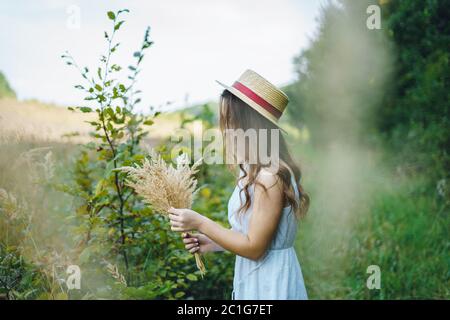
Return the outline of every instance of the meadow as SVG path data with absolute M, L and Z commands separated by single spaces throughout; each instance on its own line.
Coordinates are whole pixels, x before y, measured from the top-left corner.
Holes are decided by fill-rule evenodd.
M 350 150 L 343 146 L 334 145 L 324 150 L 317 150 L 308 141 L 296 138 L 290 142 L 302 164 L 305 187 L 311 193 L 312 205 L 307 217 L 300 224 L 296 246 L 310 297 L 314 299 L 399 299 L 448 298 L 448 217 L 439 205 L 439 200 L 429 196 L 423 189 L 427 181 L 381 164 L 383 157 L 380 150 Z M 0 162 L 0 185 L 3 191 L 3 207 L 10 197 L 15 199 L 17 206 L 25 206 L 23 225 L 25 230 L 14 229 L 18 216 L 13 225 L 2 217 L 2 281 L 7 281 L 9 290 L 1 289 L 12 298 L 40 298 L 44 299 L 89 298 L 229 298 L 234 257 L 230 254 L 209 254 L 206 258 L 208 273 L 203 280 L 191 265 L 192 261 L 186 267 L 190 279 L 181 291 L 178 286 L 164 293 L 150 294 L 142 287 L 128 288 L 128 293 L 118 294 L 114 277 L 104 265 L 93 274 L 82 278 L 82 295 L 75 290 L 60 289 L 53 283 L 66 277 L 64 266 L 87 258 L 73 253 L 77 233 L 72 212 L 78 210 L 76 198 L 50 186 L 45 181 L 57 185 L 71 178 L 70 171 L 77 170 L 76 158 L 83 154 L 83 147 L 79 143 L 67 141 L 69 137 L 62 135 L 59 141 L 48 137 L 49 129 L 35 130 L 29 136 L 17 125 L 17 132 L 2 130 L 2 137 L 15 137 L 2 140 Z M 226 224 L 226 203 L 233 186 L 233 178 L 222 165 L 207 170 L 200 179 L 204 187 L 196 201 L 196 209 Z M 26 128 L 32 112 L 41 113 L 42 106 L 30 103 L 21 103 L 28 108 L 27 116 L 22 116 L 20 110 L 7 120 L 4 113 L 2 121 L 20 123 Z M 366 284 L 368 276 L 367 269 L 370 265 L 379 265 L 381 272 L 381 290 L 369 290 Z M 184 254 L 180 240 L 173 239 L 170 248 L 177 248 L 175 258 L 189 260 L 189 255 Z M 160 266 L 167 263 L 167 257 L 154 254 L 152 263 Z M 69 122 L 84 127 L 79 115 L 68 113 Z M 171 115 L 168 120 L 161 118 L 161 123 L 169 121 L 180 127 L 178 116 Z M 62 108 L 54 106 L 46 106 L 48 112 L 60 113 Z M 10 257 L 16 247 L 21 247 L 20 256 Z M 2 104 L 13 104 L 13 100 L 2 100 Z M 165 141 L 161 136 L 152 141 Z
M 449 53 L 442 47 L 449 30 L 441 24 L 446 9 L 433 2 L 386 2 L 383 8 L 386 22 L 382 31 L 370 31 L 359 27 L 368 1 L 359 5 L 343 0 L 339 6 L 330 4 L 323 9 L 318 31 L 311 43 L 295 60 L 294 65 L 299 76 L 298 80 L 284 88 L 291 101 L 282 123 L 288 133 L 287 138 L 294 156 L 302 168 L 302 184 L 311 197 L 311 209 L 299 225 L 296 248 L 310 299 L 448 299 L 450 287 L 448 153 L 449 80 L 448 63 Z M 127 11 L 107 12 L 112 28 L 105 40 L 109 47 L 90 83 L 74 86 L 86 94 L 86 105 L 70 108 L 18 100 L 8 86 L 0 84 L 0 111 L 0 299 L 230 299 L 235 256 L 229 253 L 205 254 L 206 274 L 202 279 L 191 254 L 185 251 L 178 235 L 168 232 L 168 220 L 158 215 L 125 185 L 125 176 L 116 168 L 142 163 L 149 147 L 155 148 L 167 161 L 175 144 L 169 137 L 178 127 L 192 131 L 217 127 L 217 102 L 168 113 L 143 114 L 134 111 L 139 93 L 134 86 L 144 54 L 153 45 L 146 30 L 142 46 L 133 55 L 130 86 L 119 75 L 122 68 L 109 62 L 114 35 L 121 27 L 117 17 Z M 192 208 L 227 226 L 227 203 L 236 182 L 232 173 L 224 165 L 203 165 L 197 175 L 200 188 Z M 77 265 L 81 271 L 81 288 L 70 288 L 67 266 Z M 372 287 L 373 269 L 380 274 L 379 286 Z M 422 41 L 416 28 L 427 31 L 429 41 Z M 76 65 L 73 58 L 65 53 L 62 58 L 70 66 Z M 81 78 L 90 79 L 89 70 L 80 68 Z

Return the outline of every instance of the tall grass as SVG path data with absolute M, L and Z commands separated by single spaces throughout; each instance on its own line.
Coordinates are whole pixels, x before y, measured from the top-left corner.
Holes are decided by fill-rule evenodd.
M 294 141 L 294 150 L 303 167 L 305 186 L 312 196 L 312 205 L 307 217 L 300 225 L 296 245 L 310 299 L 449 299 L 449 215 L 445 197 L 419 172 L 410 172 L 385 164 L 387 154 L 382 150 L 355 148 L 338 144 L 321 148 Z M 0 261 L 13 262 L 14 271 L 8 281 L 14 281 L 18 275 L 23 279 L 9 298 L 29 299 L 42 298 L 48 299 L 67 298 L 58 283 L 58 267 L 68 258 L 57 254 L 71 251 L 77 241 L 67 236 L 68 214 L 76 209 L 71 198 L 40 183 L 51 170 L 45 169 L 51 152 L 54 164 L 53 182 L 63 182 L 69 179 L 67 168 L 73 165 L 73 157 L 80 151 L 77 145 L 42 138 L 38 131 L 32 136 L 1 132 L 3 138 L 0 142 L 0 186 L 15 197 L 20 204 L 27 204 L 23 214 L 33 215 L 32 234 L 36 248 L 28 241 L 22 243 L 26 247 L 20 260 L 12 260 L 5 251 L 0 252 Z M 214 254 L 207 258 L 208 275 L 202 281 L 190 283 L 186 297 L 201 298 L 227 298 L 232 285 L 231 280 L 233 257 L 229 255 Z M 232 189 L 232 181 L 223 167 L 203 167 L 199 174 L 200 178 L 209 177 L 209 185 L 202 191 L 194 208 L 218 220 L 223 219 L 227 201 Z M 368 265 L 379 265 L 381 272 L 381 290 L 369 290 L 366 286 Z M 141 298 L 160 297 L 158 283 L 146 288 L 130 288 L 130 297 Z M 154 255 L 144 265 L 154 265 L 157 271 L 162 262 Z M 93 292 L 96 285 L 86 275 L 82 284 L 89 283 Z M 111 265 L 107 272 L 116 274 L 120 283 L 120 273 Z M 6 244 L 5 232 L 0 232 L 0 245 Z M 0 279 L 5 279 L 0 271 Z M 6 292 L 0 288 L 0 294 Z
M 65 267 L 70 259 L 66 254 L 72 245 L 71 240 L 65 236 L 66 225 L 64 213 L 71 209 L 71 199 L 63 194 L 55 191 L 48 185 L 52 181 L 64 181 L 67 177 L 66 167 L 76 149 L 76 145 L 59 143 L 33 135 L 7 132 L 0 130 L 3 139 L 0 142 L 0 189 L 3 196 L 0 199 L 0 291 L 9 299 L 21 299 L 48 298 L 52 299 L 67 298 L 66 289 L 62 288 L 60 278 L 65 276 Z M 46 291 L 45 297 L 40 295 L 42 290 Z
M 399 176 L 389 177 L 379 177 L 374 189 L 370 203 L 370 214 L 359 220 L 355 229 L 355 235 L 350 244 L 348 271 L 349 276 L 346 282 L 352 289 L 349 293 L 349 298 L 384 299 L 448 299 L 450 285 L 449 268 L 449 216 L 442 202 L 433 190 L 424 190 L 424 186 L 428 185 L 427 179 L 419 175 L 404 177 Z M 370 290 L 357 284 L 366 279 L 365 268 L 368 263 L 380 265 L 382 273 L 382 285 L 380 291 Z
M 305 161 L 305 185 L 310 189 L 312 197 L 312 206 L 307 218 L 301 225 L 297 241 L 297 248 L 310 298 L 319 299 L 449 299 L 449 224 L 448 205 L 430 185 L 428 179 L 420 174 L 404 175 L 393 167 L 382 165 L 381 158 L 372 151 L 361 156 L 357 162 L 349 163 L 351 170 L 346 171 L 342 165 L 326 167 L 331 162 L 339 163 L 339 159 L 335 154 L 330 160 L 330 153 L 311 149 L 307 147 L 302 148 Z M 381 272 L 381 288 L 369 290 L 366 285 L 369 275 L 366 268 L 371 265 L 379 265 Z M 351 158 L 358 159 L 357 155 L 345 153 Z M 351 173 L 351 177 L 341 175 Z

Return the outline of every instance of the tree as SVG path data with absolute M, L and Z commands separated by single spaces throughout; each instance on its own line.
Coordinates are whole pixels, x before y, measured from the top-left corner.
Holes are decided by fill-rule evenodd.
M 0 72 L 0 98 L 8 97 L 15 98 L 16 98 L 16 94 L 14 91 L 10 86 L 6 78 L 2 72 Z
M 416 169 L 425 170 L 435 179 L 449 178 L 450 168 L 450 157 L 447 149 L 450 144 L 450 53 L 448 44 L 450 43 L 450 8 L 447 1 L 390 1 L 384 10 L 386 32 L 394 43 L 396 47 L 395 64 L 395 79 L 380 108 L 377 119 L 377 128 L 387 139 L 392 148 L 405 160 Z

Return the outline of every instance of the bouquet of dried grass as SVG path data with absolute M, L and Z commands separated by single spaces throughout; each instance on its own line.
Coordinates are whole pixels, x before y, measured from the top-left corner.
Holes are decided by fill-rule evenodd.
M 197 189 L 197 181 L 194 176 L 198 171 L 201 160 L 190 166 L 188 156 L 185 154 L 180 155 L 176 160 L 176 166 L 166 163 L 163 158 L 152 150 L 150 153 L 150 158 L 145 158 L 142 166 L 137 165 L 133 167 L 123 167 L 119 169 L 128 174 L 128 178 L 125 183 L 136 191 L 135 192 L 143 198 L 145 202 L 152 206 L 156 212 L 168 216 L 168 211 L 171 207 L 178 208 L 191 208 L 194 195 Z M 206 273 L 206 269 L 199 253 L 194 253 L 196 264 L 202 276 Z

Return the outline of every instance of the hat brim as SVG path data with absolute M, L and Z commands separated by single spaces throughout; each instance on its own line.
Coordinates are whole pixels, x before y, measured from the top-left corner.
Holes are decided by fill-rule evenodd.
M 230 92 L 237 97 L 242 100 L 256 111 L 274 124 L 286 134 L 288 133 L 279 125 L 279 124 L 276 118 L 266 110 L 258 104 L 249 98 L 238 90 L 233 87 L 227 85 L 217 80 L 215 80 L 218 84 Z

